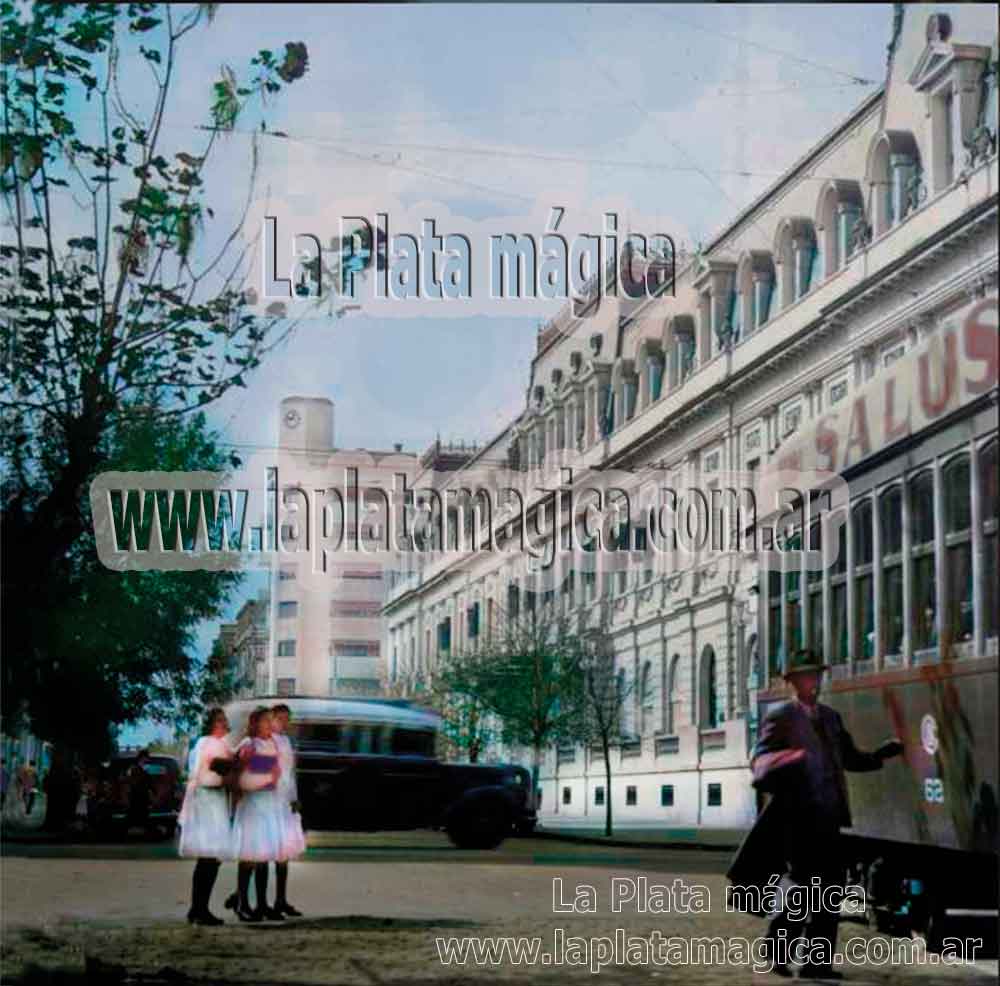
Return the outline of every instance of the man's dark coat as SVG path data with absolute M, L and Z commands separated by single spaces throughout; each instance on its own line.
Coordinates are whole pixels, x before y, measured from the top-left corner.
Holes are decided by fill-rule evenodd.
M 787 852 L 791 832 L 801 842 L 814 833 L 817 837 L 817 852 L 823 852 L 824 837 L 852 824 L 844 771 L 873 771 L 883 766 L 879 754 L 861 752 L 855 746 L 838 713 L 829 706 L 817 704 L 815 722 L 800 702 L 791 700 L 771 710 L 762 723 L 759 737 L 751 755 L 754 787 L 770 795 L 770 799 L 740 846 L 727 873 L 733 885 L 764 887 L 772 877 L 787 872 Z M 754 762 L 764 754 L 795 749 L 805 749 L 806 757 L 798 763 L 772 768 Z M 824 745 L 820 733 L 824 730 L 829 743 Z

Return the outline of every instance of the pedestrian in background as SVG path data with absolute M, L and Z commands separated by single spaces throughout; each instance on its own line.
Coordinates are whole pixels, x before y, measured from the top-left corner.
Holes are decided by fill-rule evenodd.
M 231 896 L 227 901 L 241 921 L 283 920 L 283 915 L 267 906 L 268 863 L 282 858 L 285 831 L 283 821 L 284 810 L 277 787 L 281 772 L 278 746 L 272 734 L 272 715 L 270 709 L 261 705 L 250 714 L 246 736 L 237 749 L 240 764 L 239 785 L 241 793 L 234 815 L 232 830 L 232 856 L 238 860 L 238 885 L 235 907 Z M 249 887 L 252 874 L 254 880 L 256 895 L 256 908 L 249 907 Z
M 148 835 L 150 827 L 150 811 L 151 791 L 150 780 L 145 768 L 149 758 L 148 750 L 142 749 L 137 755 L 134 763 L 129 770 L 127 775 L 128 795 L 128 804 L 127 823 L 129 828 L 141 826 Z
M 22 769 L 21 786 L 21 792 L 24 802 L 26 816 L 30 816 L 31 814 L 37 792 L 38 776 L 35 767 L 35 762 L 32 760 L 27 762 Z
M 8 786 L 10 778 L 6 764 L 6 758 L 0 759 L 0 813 L 5 806 Z
M 202 734 L 190 751 L 188 763 L 188 779 L 178 821 L 181 828 L 179 852 L 182 857 L 197 858 L 192 880 L 191 905 L 186 918 L 190 923 L 209 926 L 225 923 L 210 912 L 210 900 L 222 859 L 231 858 L 231 831 L 228 799 L 224 778 L 235 765 L 234 754 L 225 740 L 230 728 L 224 712 L 219 706 L 207 710 L 203 721 Z

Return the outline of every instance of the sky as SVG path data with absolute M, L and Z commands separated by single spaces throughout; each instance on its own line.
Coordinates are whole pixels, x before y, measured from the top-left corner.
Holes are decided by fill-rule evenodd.
M 265 108 L 266 129 L 288 137 L 258 135 L 259 177 L 247 227 L 253 234 L 266 214 L 279 217 L 278 274 L 289 266 L 291 234 L 312 232 L 326 245 L 344 216 L 390 215 L 390 232 L 419 232 L 421 219 L 434 218 L 440 233 L 467 231 L 474 252 L 472 301 L 373 302 L 362 287 L 362 308 L 338 319 L 314 312 L 248 381 L 209 409 L 210 423 L 236 448 L 268 447 L 276 440 L 279 401 L 292 394 L 329 397 L 335 403 L 335 442 L 341 447 L 403 448 L 419 452 L 436 438 L 479 442 L 493 435 L 522 407 L 538 325 L 560 307 L 550 299 L 491 300 L 476 288 L 490 234 L 501 231 L 543 234 L 553 206 L 565 210 L 560 231 L 598 233 L 606 210 L 618 213 L 621 229 L 668 233 L 679 246 L 704 242 L 882 83 L 892 24 L 891 4 L 781 5 L 352 5 L 221 5 L 213 22 L 185 37 L 166 134 L 172 149 L 196 151 L 203 136 L 195 127 L 206 119 L 211 85 L 225 63 L 239 70 L 260 47 L 281 51 L 286 41 L 305 41 L 309 51 L 309 72 Z M 246 199 L 254 118 L 220 141 L 205 175 L 218 230 L 239 215 Z M 138 110 L 146 97 L 135 58 L 122 67 L 138 83 L 126 90 Z M 211 621 L 198 634 L 197 651 L 204 657 L 219 628 Z M 249 581 L 224 616 L 229 620 L 259 584 Z M 146 740 L 155 731 L 147 726 L 125 732 L 124 742 Z

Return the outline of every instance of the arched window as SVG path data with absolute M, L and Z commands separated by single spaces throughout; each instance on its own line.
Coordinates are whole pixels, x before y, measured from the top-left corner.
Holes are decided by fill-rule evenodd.
M 974 594 L 972 561 L 971 478 L 970 460 L 966 454 L 950 460 L 944 467 L 942 478 L 945 495 L 945 520 L 946 566 L 945 585 L 947 596 L 945 619 L 948 637 L 952 643 L 962 643 L 972 639 L 974 631 Z
M 699 681 L 700 705 L 700 728 L 705 729 L 717 728 L 722 720 L 722 712 L 719 701 L 718 688 L 716 678 L 716 656 L 713 648 L 709 645 L 704 648 L 701 658 Z
M 865 176 L 871 192 L 869 204 L 876 236 L 883 234 L 903 219 L 920 204 L 924 196 L 920 155 L 915 140 L 909 131 L 886 130 L 877 135 L 870 146 Z
M 623 737 L 628 737 L 634 734 L 632 710 L 632 703 L 627 700 L 627 680 L 625 668 L 620 668 L 616 674 L 616 694 L 615 698 L 620 724 L 620 732 Z
M 696 367 L 696 329 L 693 317 L 689 315 L 677 315 L 668 320 L 664 335 L 664 348 L 668 366 L 669 388 L 674 389 L 687 380 Z
M 823 261 L 821 276 L 828 277 L 845 266 L 853 251 L 856 226 L 864 215 L 863 200 L 860 186 L 856 181 L 844 180 L 831 180 L 823 186 L 818 199 L 815 223 L 817 236 Z
M 780 306 L 784 309 L 807 294 L 820 279 L 819 272 L 823 266 L 812 221 L 806 218 L 799 217 L 782 221 L 779 226 L 775 242 L 774 259 L 778 269 L 778 287 Z
M 639 377 L 639 407 L 644 410 L 659 399 L 663 391 L 664 357 L 662 346 L 659 340 L 647 338 L 640 344 L 636 359 L 636 371 Z
M 737 269 L 734 296 L 734 303 L 738 316 L 739 333 L 736 338 L 746 338 L 767 321 L 770 315 L 771 301 L 775 283 L 775 270 L 771 255 L 764 251 L 747 251 L 742 255 Z
M 937 643 L 936 624 L 937 598 L 935 571 L 934 502 L 934 486 L 933 473 L 929 470 L 924 470 L 910 479 L 908 486 L 908 496 L 910 516 L 910 544 L 912 587 L 911 629 L 913 634 L 912 649 L 916 652 L 933 647 Z
M 611 389 L 611 399 L 613 403 L 613 410 L 610 416 L 608 434 L 617 427 L 621 427 L 634 416 L 638 389 L 638 381 L 632 359 L 619 359 L 615 364 L 612 372 Z
M 679 721 L 679 712 L 680 708 L 679 693 L 680 656 L 676 654 L 670 659 L 666 680 L 664 715 L 664 729 L 666 733 L 672 735 L 676 732 Z
M 640 681 L 640 692 L 639 696 L 640 708 L 640 735 L 645 736 L 652 730 L 654 706 L 654 700 L 652 674 L 652 662 L 648 660 L 643 665 Z
M 977 462 L 978 474 L 980 517 L 982 537 L 982 616 L 985 638 L 997 638 L 1000 624 L 1000 588 L 997 583 L 1000 576 L 998 529 L 998 510 L 1000 503 L 998 492 L 998 442 L 995 438 L 979 448 Z
M 902 486 L 896 484 L 883 492 L 879 498 L 880 548 L 882 569 L 882 606 L 881 629 L 883 654 L 898 655 L 903 652 L 905 621 L 903 586 L 903 536 L 902 513 Z

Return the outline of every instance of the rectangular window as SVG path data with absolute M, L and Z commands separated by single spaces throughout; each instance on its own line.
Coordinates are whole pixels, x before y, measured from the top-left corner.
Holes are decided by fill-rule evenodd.
M 782 412 L 782 439 L 795 432 L 798 428 L 801 422 L 803 409 L 801 402 L 797 402 L 786 407 Z
M 283 639 L 278 642 L 277 653 L 277 657 L 294 657 L 296 654 L 296 639 Z
M 570 805 L 571 803 L 572 789 L 568 786 L 564 786 L 562 790 L 562 805 Z
M 626 806 L 633 806 L 637 805 L 637 788 L 631 785 L 626 787 Z
M 296 579 L 296 572 L 294 568 L 282 566 L 279 570 L 279 581 L 290 581 Z
M 905 354 L 906 348 L 905 342 L 900 342 L 885 349 L 882 354 L 882 363 L 883 367 L 887 367 L 891 365 Z
M 832 406 L 838 403 L 847 396 L 849 384 L 847 379 L 845 378 L 831 384 L 828 390 L 828 405 Z
M 330 642 L 330 656 L 361 657 L 367 657 L 378 656 L 380 651 L 379 641 L 350 640 L 335 639 Z
M 474 639 L 478 637 L 479 633 L 479 624 L 480 604 L 478 601 L 469 606 L 467 612 L 467 631 L 469 639 Z
M 283 619 L 286 618 L 293 618 L 297 616 L 297 601 L 283 601 L 278 603 L 278 617 Z
M 768 624 L 768 632 L 769 650 L 768 661 L 769 677 L 773 678 L 780 673 L 783 650 L 782 643 L 781 596 L 781 571 L 769 571 L 768 576 L 769 603 Z
M 289 678 L 277 678 L 276 685 L 277 695 L 284 697 L 295 695 L 296 678 L 287 677 Z
M 674 804 L 674 785 L 670 784 L 665 784 L 661 786 L 661 807 L 672 807 Z
M 985 638 L 997 638 L 1000 622 L 1000 566 L 998 562 L 998 550 L 1000 546 L 998 539 L 998 484 L 998 443 L 995 438 L 979 449 L 978 454 L 981 529 L 982 533 L 982 619 Z M 996 82 L 994 78 L 992 85 L 995 100 Z
M 602 786 L 596 786 L 594 793 L 594 802 L 595 806 L 603 806 L 605 802 L 605 788 Z
M 375 602 L 340 600 L 334 600 L 331 604 L 331 617 L 338 618 L 370 618 L 379 616 L 381 609 L 381 603 Z
M 710 807 L 718 807 L 722 805 L 722 788 L 720 783 L 709 783 L 707 786 L 707 805 Z
M 438 650 L 444 652 L 450 651 L 451 639 L 451 617 L 447 617 L 438 624 Z

